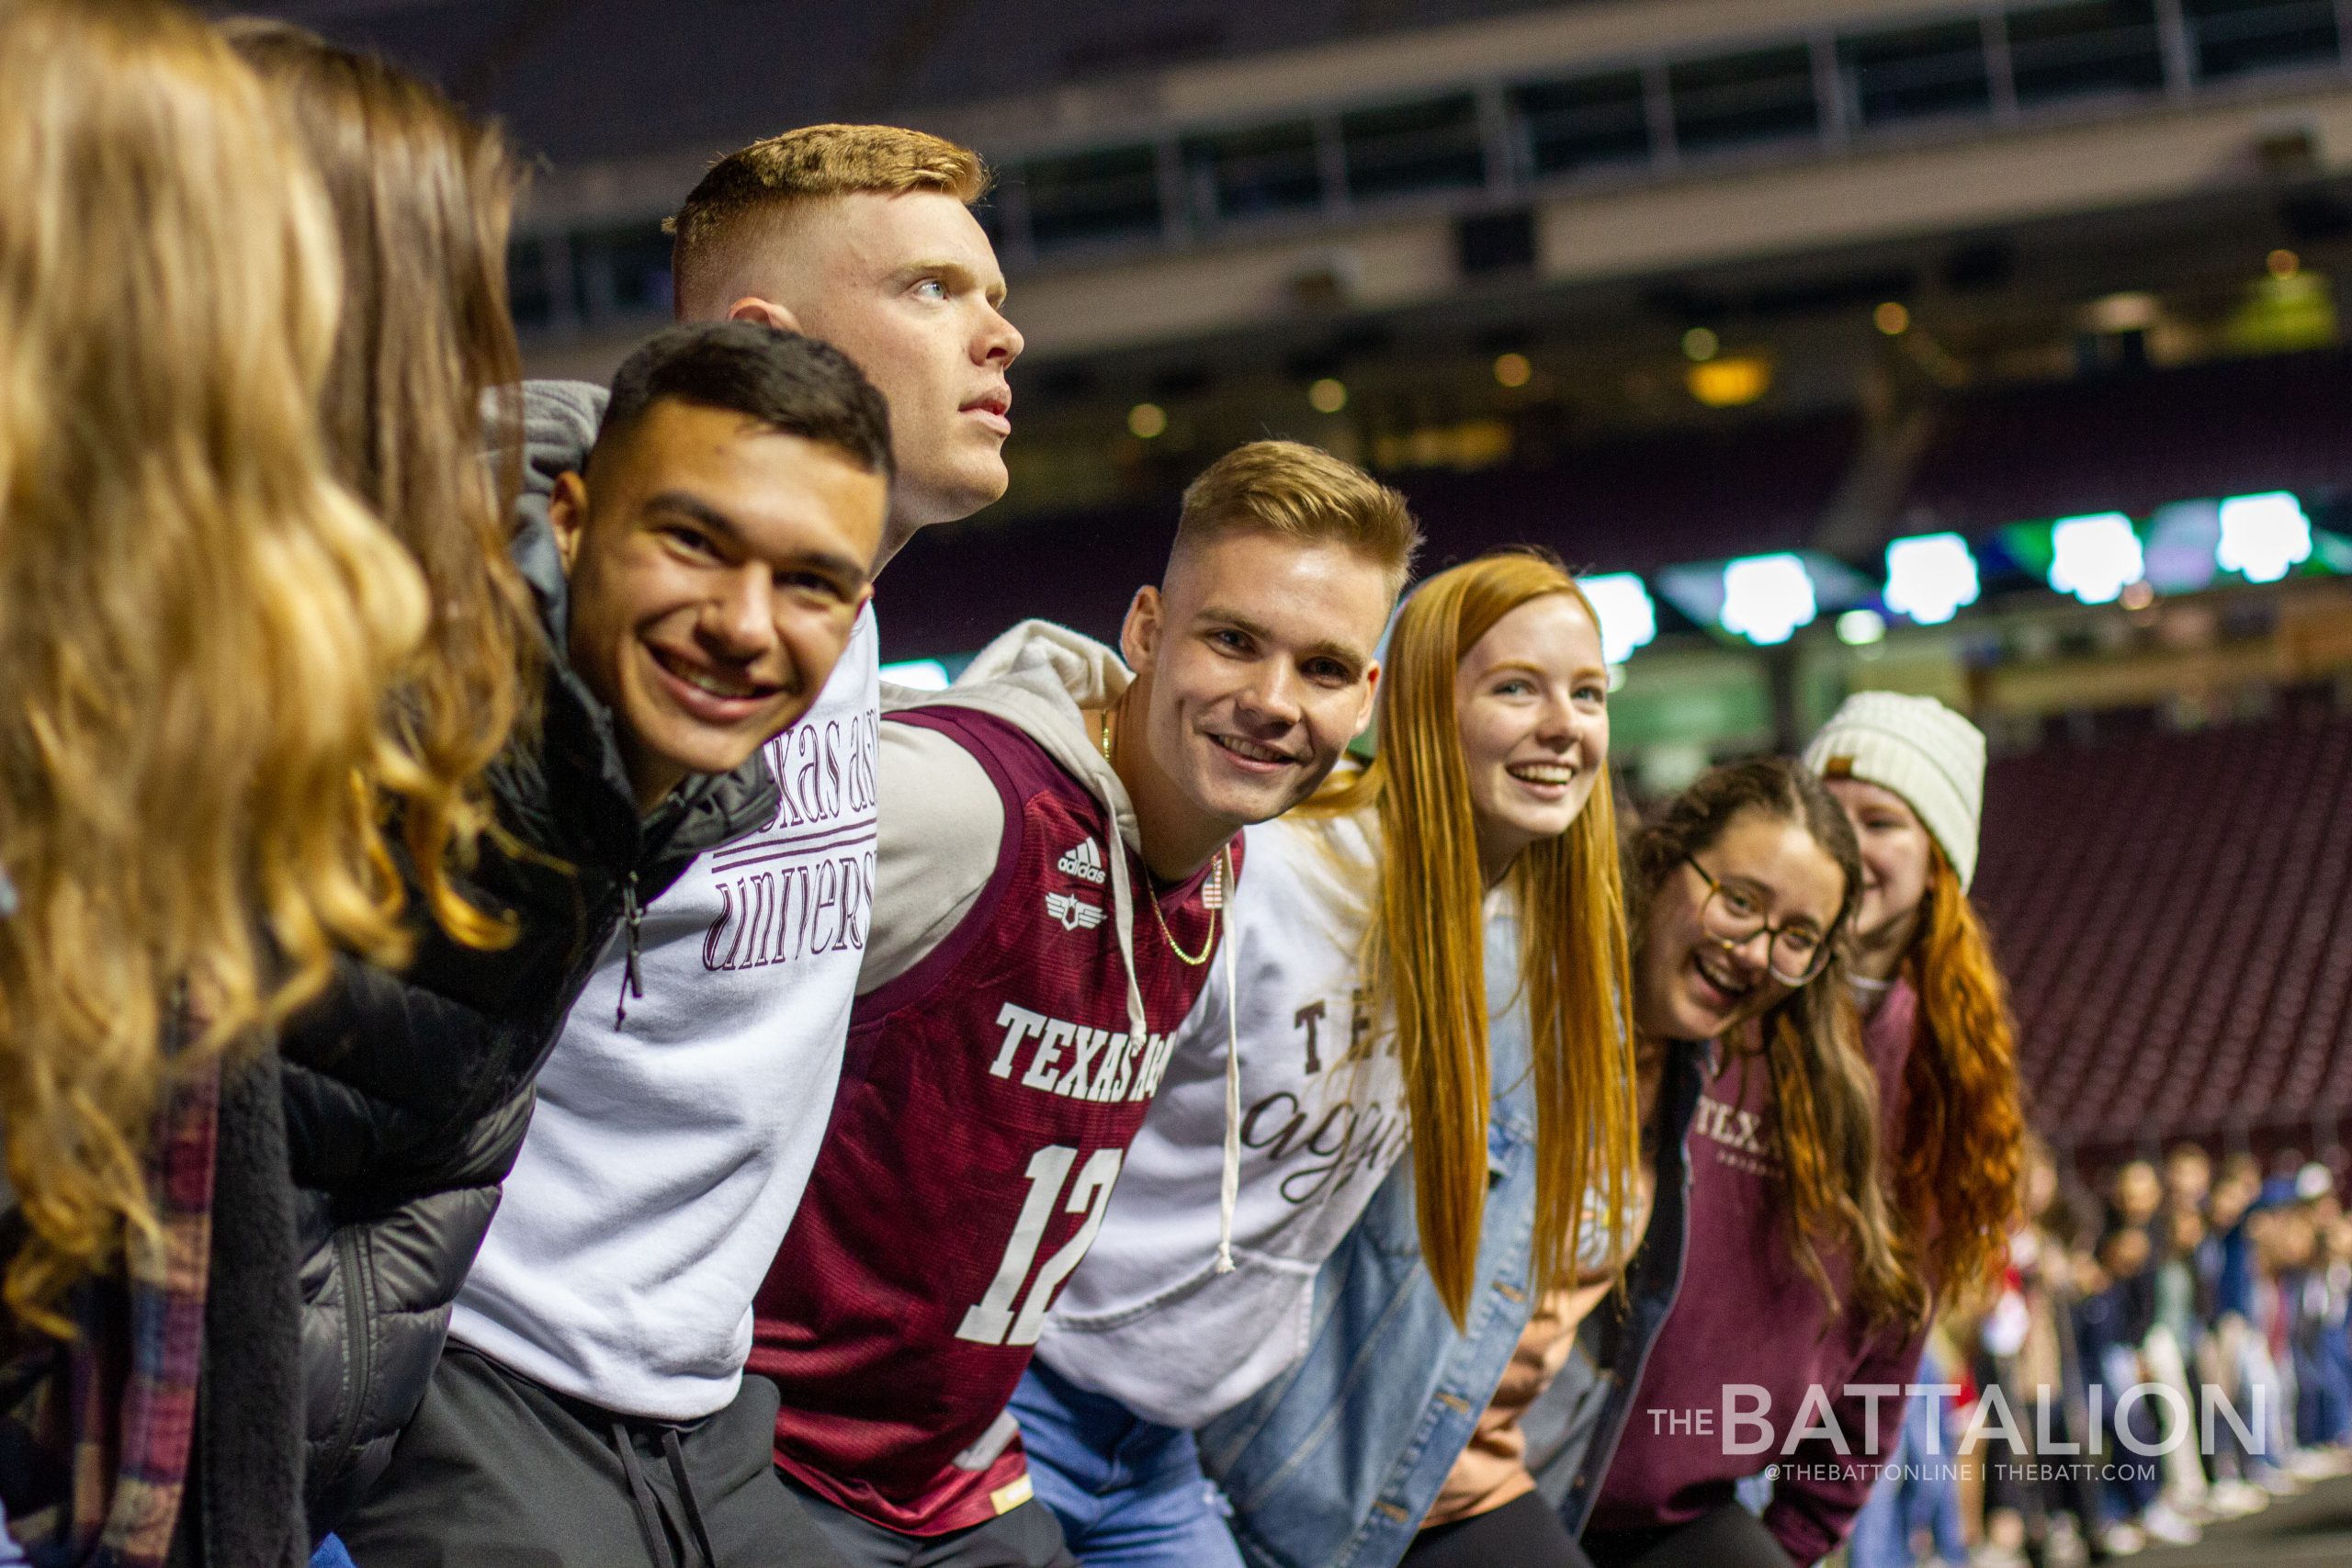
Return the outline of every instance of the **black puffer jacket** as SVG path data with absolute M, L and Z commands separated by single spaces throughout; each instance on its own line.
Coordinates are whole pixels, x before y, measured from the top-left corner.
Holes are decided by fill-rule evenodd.
M 471 887 L 478 907 L 510 909 L 520 919 L 519 940 L 501 952 L 477 952 L 452 942 L 420 914 L 417 958 L 400 975 L 346 961 L 327 995 L 288 1025 L 281 1043 L 288 1156 L 297 1190 L 302 1302 L 302 1370 L 310 1444 L 306 1492 L 314 1533 L 330 1530 L 382 1472 L 395 1438 L 418 1406 L 441 1351 L 454 1300 L 488 1226 L 529 1122 L 532 1081 L 600 954 L 625 921 L 633 942 L 636 912 L 675 881 L 695 856 L 772 819 L 776 789 L 758 752 L 732 775 L 693 777 L 648 818 L 640 818 L 613 738 L 612 718 L 559 658 L 550 661 L 537 744 L 501 765 L 492 781 L 502 824 L 526 849 L 516 855 L 486 849 Z M 566 646 L 567 597 L 542 506 L 526 506 L 516 555 L 539 598 L 553 649 Z

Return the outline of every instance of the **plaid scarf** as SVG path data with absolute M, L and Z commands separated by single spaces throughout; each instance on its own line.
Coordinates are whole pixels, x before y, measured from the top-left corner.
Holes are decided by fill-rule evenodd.
M 40 1478 L 31 1497 L 9 1496 L 6 1528 L 38 1568 L 161 1568 L 169 1554 L 189 1469 L 203 1343 L 220 1106 L 218 1066 L 175 1090 L 153 1129 L 146 1168 L 159 1228 L 153 1236 L 130 1235 L 122 1277 L 85 1280 L 68 1300 L 76 1336 L 64 1343 L 20 1330 L 20 1348 L 0 1375 L 0 1450 L 31 1456 Z

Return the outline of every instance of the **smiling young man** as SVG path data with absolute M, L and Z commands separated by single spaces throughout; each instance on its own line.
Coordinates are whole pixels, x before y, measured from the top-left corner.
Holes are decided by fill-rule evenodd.
M 665 333 L 626 367 L 586 472 L 560 475 L 549 503 L 549 521 L 571 591 L 568 643 L 574 670 L 619 717 L 615 737 L 640 808 L 649 811 L 689 774 L 731 770 L 805 712 L 831 675 L 866 599 L 888 491 L 888 415 L 869 388 L 854 401 L 821 383 L 855 375 L 838 355 L 802 337 L 778 354 L 775 329 L 726 329 Z
M 702 1423 L 734 1405 L 752 1337 L 752 1300 L 797 1206 L 826 1123 L 873 916 L 879 687 L 878 633 L 870 605 L 807 717 L 765 748 L 781 800 L 757 829 L 699 859 L 644 910 L 632 944 L 611 944 L 538 1080 L 538 1112 L 458 1307 L 454 1336 L 565 1398 L 639 1422 Z M 1005 283 L 970 208 L 989 183 L 978 156 L 939 138 L 889 127 L 826 125 L 785 132 L 721 159 L 692 190 L 673 220 L 677 312 L 685 321 L 799 328 L 848 354 L 888 401 L 894 471 L 876 569 L 921 528 L 967 516 L 1003 492 L 1008 374 L 1023 341 L 1001 313 Z M 582 463 L 605 394 L 582 383 L 533 382 L 525 389 L 531 478 L 540 497 Z M 749 1452 L 765 1464 L 764 1433 Z
M 799 1210 L 760 1292 L 752 1367 L 781 1388 L 775 1460 L 852 1563 L 978 1568 L 1069 1563 L 1053 1517 L 1034 1500 L 1007 1403 L 1029 1361 L 1047 1309 L 1099 1229 L 1125 1155 L 1168 1065 L 1169 1037 L 1197 998 L 1223 931 L 1219 909 L 1240 872 L 1234 834 L 1305 799 L 1369 720 L 1378 671 L 1374 657 L 1416 537 L 1401 496 L 1311 446 L 1261 441 L 1227 455 L 1189 490 L 1163 583 L 1136 592 L 1116 653 L 1069 631 L 1032 621 L 993 643 L 949 692 L 898 706 L 883 728 L 880 777 L 894 804 L 881 824 L 874 925 L 832 1122 Z
M 515 769 L 548 799 L 513 825 L 535 844 L 570 842 L 530 818 L 580 819 L 588 837 L 636 825 L 642 849 L 620 867 L 584 867 L 577 855 L 535 862 L 561 906 L 609 897 L 621 917 L 588 931 L 526 923 L 514 945 L 479 961 L 493 997 L 499 973 L 559 960 L 583 971 L 608 931 L 625 970 L 638 965 L 642 898 L 656 896 L 694 857 L 771 819 L 777 800 L 761 747 L 808 711 L 832 674 L 869 593 L 869 565 L 882 541 L 891 459 L 883 400 L 838 350 L 764 325 L 719 322 L 663 333 L 623 365 L 592 456 L 558 481 L 544 522 L 526 525 L 517 547 L 582 700 L 548 707 L 537 769 Z M 474 1274 L 416 1416 L 393 1447 L 388 1472 L 339 1532 L 370 1568 L 484 1562 L 598 1564 L 639 1561 L 831 1562 L 830 1554 L 766 1462 L 774 1393 L 760 1384 L 689 1421 L 650 1422 L 550 1385 L 539 1373 L 539 1313 L 579 1310 L 596 1290 L 593 1258 L 518 1289 L 511 1273 Z M 526 1149 L 559 1164 L 538 1170 L 533 1201 L 559 1211 L 550 1223 L 603 1222 L 641 1247 L 614 1194 L 698 1179 L 701 1150 L 630 1134 L 640 1124 L 592 1100 L 542 1095 L 534 1118 L 525 1086 L 512 1124 L 533 1118 Z M 703 1100 L 695 1110 L 720 1137 L 729 1117 L 758 1119 L 742 1101 Z M 369 1325 L 385 1343 L 419 1332 L 410 1322 Z M 458 1027 L 455 1007 L 427 1015 L 429 1027 Z M 564 1001 L 539 1024 L 551 1033 Z M 768 1555 L 797 1539 L 797 1554 Z

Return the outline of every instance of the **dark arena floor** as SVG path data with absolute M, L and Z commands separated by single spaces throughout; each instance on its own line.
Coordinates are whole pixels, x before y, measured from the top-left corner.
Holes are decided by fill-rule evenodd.
M 2300 1496 L 2282 1499 L 2255 1517 L 2208 1527 L 2204 1540 L 2193 1547 L 2148 1549 L 2131 1561 L 2160 1568 L 2268 1568 L 2273 1565 L 2352 1564 L 2352 1476 L 2322 1483 Z

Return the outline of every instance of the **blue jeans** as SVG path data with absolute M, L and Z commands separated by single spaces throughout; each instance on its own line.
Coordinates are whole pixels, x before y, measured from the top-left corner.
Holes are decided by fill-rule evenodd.
M 1854 1521 L 1848 1549 L 1850 1568 L 1908 1568 L 1914 1560 L 1910 1542 L 1915 1533 L 1925 1529 L 1931 1540 L 1937 1561 L 1956 1565 L 1967 1560 L 1952 1466 L 1950 1424 L 1945 1419 L 1943 1395 L 1910 1395 L 1894 1449 L 1885 1458 L 1885 1468 Z M 1941 1382 L 1942 1375 L 1930 1354 L 1917 1375 L 1922 1384 Z
M 1020 1427 L 1035 1494 L 1059 1519 L 1070 1550 L 1087 1568 L 1240 1568 L 1242 1561 L 1201 1466 L 1193 1434 L 1142 1420 L 1115 1400 L 1080 1389 L 1034 1360 L 1010 1404 Z
M 310 1562 L 309 1568 L 356 1568 L 338 1536 L 331 1534 L 317 1548 Z

